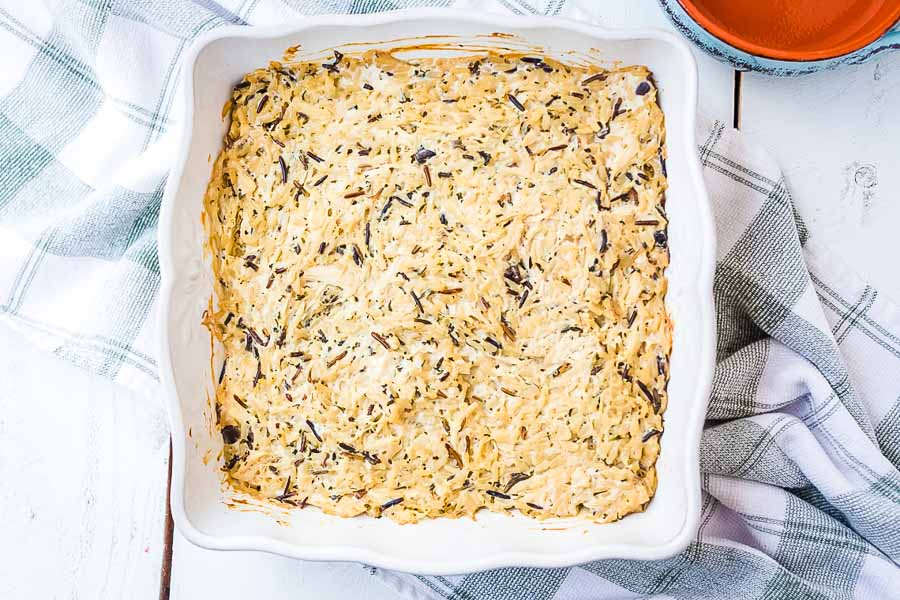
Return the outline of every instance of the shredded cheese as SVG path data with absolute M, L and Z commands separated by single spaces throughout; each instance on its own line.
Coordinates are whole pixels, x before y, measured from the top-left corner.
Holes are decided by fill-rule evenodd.
M 215 278 L 214 305 L 205 322 L 227 357 L 216 380 L 216 425 L 224 439 L 223 471 L 232 488 L 286 506 L 316 506 L 329 513 L 348 517 L 365 513 L 411 523 L 425 517 L 474 515 L 479 509 L 520 512 L 536 518 L 579 516 L 602 523 L 644 509 L 654 493 L 672 331 L 664 302 L 668 257 L 665 209 L 664 122 L 649 71 L 639 66 L 603 70 L 514 54 L 405 61 L 376 51 L 320 62 L 271 65 L 246 75 L 223 110 L 231 123 L 205 195 L 203 220 Z

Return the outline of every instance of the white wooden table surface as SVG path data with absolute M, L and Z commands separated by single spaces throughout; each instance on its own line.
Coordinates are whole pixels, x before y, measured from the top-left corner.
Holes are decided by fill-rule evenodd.
M 379 600 L 399 597 L 357 565 L 314 564 L 254 553 L 219 553 L 195 548 L 176 533 L 170 548 L 165 517 L 168 440 L 166 421 L 159 398 L 139 395 L 87 374 L 37 350 L 4 323 L 0 322 L 0 513 L 3 536 L 0 547 L 0 598 L 116 598 L 189 600 L 218 597 L 259 597 L 267 600 L 353 598 Z M 896 263 L 900 205 L 900 51 L 867 64 L 799 79 L 773 79 L 747 73 L 737 78 L 733 70 L 699 54 L 701 112 L 735 125 L 772 152 L 782 166 L 795 201 L 814 238 L 838 251 L 853 268 L 889 296 L 900 299 L 900 268 Z M 604 25 L 669 27 L 655 0 L 601 0 Z

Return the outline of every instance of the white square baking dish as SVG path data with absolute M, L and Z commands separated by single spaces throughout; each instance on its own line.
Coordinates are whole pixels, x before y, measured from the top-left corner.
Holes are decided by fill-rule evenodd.
M 609 30 L 556 18 L 483 16 L 448 10 L 415 10 L 363 16 L 314 17 L 289 25 L 264 28 L 222 28 L 202 37 L 194 44 L 183 63 L 185 116 L 182 142 L 164 194 L 159 232 L 162 281 L 160 335 L 161 349 L 160 371 L 170 415 L 173 444 L 171 503 L 174 521 L 190 541 L 210 549 L 261 550 L 303 559 L 355 561 L 415 573 L 454 574 L 507 566 L 560 567 L 606 558 L 659 559 L 682 551 L 696 532 L 700 515 L 699 442 L 714 365 L 714 307 L 712 297 L 714 230 L 697 156 L 695 134 L 697 71 L 690 51 L 678 37 L 656 30 Z M 579 520 L 546 522 L 482 511 L 477 519 L 436 519 L 408 525 L 367 517 L 341 519 L 310 508 L 285 513 L 280 522 L 262 511 L 229 509 L 218 458 L 223 439 L 210 426 L 211 369 L 209 335 L 200 322 L 211 293 L 211 271 L 202 249 L 204 237 L 200 217 L 204 192 L 226 128 L 219 114 L 234 85 L 246 73 L 280 58 L 287 47 L 302 45 L 299 56 L 324 56 L 328 49 L 348 43 L 360 48 L 409 46 L 411 37 L 431 36 L 429 42 L 538 48 L 562 59 L 571 52 L 595 57 L 594 61 L 647 65 L 654 73 L 667 123 L 669 241 L 671 253 L 667 302 L 674 324 L 674 345 L 661 454 L 658 461 L 659 489 L 646 511 L 603 526 Z

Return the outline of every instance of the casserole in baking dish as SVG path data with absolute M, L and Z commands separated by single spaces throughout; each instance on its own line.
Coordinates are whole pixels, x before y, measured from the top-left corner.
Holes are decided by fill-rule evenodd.
M 184 65 L 187 126 L 181 155 L 167 187 L 160 230 L 161 264 L 163 273 L 162 374 L 170 406 L 174 450 L 172 502 L 175 521 L 189 539 L 207 547 L 266 550 L 306 559 L 356 560 L 390 568 L 429 573 L 457 573 L 507 565 L 558 566 L 609 557 L 659 558 L 681 550 L 695 531 L 699 514 L 698 445 L 712 369 L 714 348 L 711 285 L 714 237 L 693 141 L 696 72 L 689 52 L 679 40 L 660 32 L 610 32 L 557 19 L 469 17 L 450 11 L 429 10 L 367 16 L 311 19 L 293 27 L 218 30 L 196 44 Z M 652 72 L 666 121 L 668 247 L 671 251 L 666 306 L 674 327 L 664 436 L 659 447 L 657 494 L 645 511 L 601 526 L 581 517 L 535 521 L 521 516 L 479 512 L 476 519 L 433 519 L 405 525 L 366 516 L 346 520 L 311 508 L 280 513 L 281 525 L 261 508 L 237 511 L 226 504 L 248 508 L 250 503 L 221 485 L 222 434 L 211 418 L 215 394 L 209 359 L 209 341 L 199 320 L 207 306 L 214 283 L 202 248 L 206 237 L 200 219 L 213 156 L 219 154 L 226 127 L 218 115 L 243 75 L 280 57 L 286 47 L 300 45 L 297 59 L 331 57 L 330 49 L 340 45 L 341 52 L 409 46 L 411 37 L 430 35 L 428 46 L 409 55 L 454 55 L 453 45 L 469 55 L 493 47 L 575 61 L 588 59 L 610 69 L 616 60 L 625 65 L 646 65 Z M 447 556 L 447 547 L 468 547 L 463 555 Z M 221 352 L 211 368 L 218 374 L 222 367 Z M 346 442 L 349 454 L 365 452 Z

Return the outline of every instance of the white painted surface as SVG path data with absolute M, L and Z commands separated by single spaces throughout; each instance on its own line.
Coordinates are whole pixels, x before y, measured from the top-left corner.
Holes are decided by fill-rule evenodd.
M 325 563 L 303 562 L 278 556 L 252 552 L 217 552 L 205 550 L 193 545 L 176 532 L 173 557 L 173 574 L 170 597 L 174 599 L 233 598 L 276 600 L 399 600 L 399 596 L 361 565 L 350 563 Z
M 35 350 L 0 321 L 0 532 L 0 598 L 14 600 L 29 598 L 157 598 L 163 536 L 165 486 L 168 450 L 164 416 L 156 399 L 131 393 Z M 742 129 L 773 152 L 784 170 L 795 201 L 813 236 L 836 250 L 855 269 L 880 288 L 900 300 L 900 268 L 895 263 L 900 204 L 900 52 L 869 64 L 794 80 L 744 75 L 741 118 Z M 357 565 L 303 563 L 265 554 L 212 552 L 191 546 L 175 532 L 171 596 L 175 600 L 234 597 L 389 600 L 398 597 Z M 730 69 L 700 56 L 701 110 L 710 116 L 731 122 L 733 75 Z M 668 26 L 654 0 L 580 2 L 609 26 Z
M 58 598 L 111 599 L 154 599 L 158 597 L 165 511 L 166 471 L 169 445 L 166 421 L 158 402 L 126 390 L 35 349 L 0 320 L 0 524 L 0 598 L 6 600 Z
M 741 128 L 751 139 L 767 148 L 779 162 L 798 210 L 814 238 L 835 250 L 856 272 L 896 300 L 900 300 L 900 265 L 897 261 L 900 217 L 900 51 L 882 55 L 879 60 L 867 64 L 795 79 L 775 79 L 749 73 L 743 77 Z

